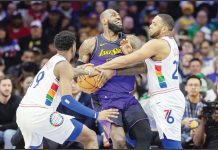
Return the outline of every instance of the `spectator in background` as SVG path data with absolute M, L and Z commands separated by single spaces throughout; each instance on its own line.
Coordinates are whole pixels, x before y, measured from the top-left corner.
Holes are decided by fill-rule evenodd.
M 105 5 L 103 1 L 97 1 L 96 0 L 95 4 L 94 8 L 95 6 L 95 11 L 98 15 L 99 18 L 99 16 L 105 9 Z
M 128 2 L 128 7 L 129 5 L 128 10 L 128 16 L 132 17 L 134 21 L 134 25 L 133 30 L 136 35 L 140 34 L 140 30 L 139 25 L 140 27 L 139 20 L 139 14 L 140 16 L 139 12 L 138 7 L 135 2 L 131 1 L 133 2 Z
M 77 47 L 78 46 L 80 46 L 85 40 L 89 38 L 88 31 L 86 28 L 81 28 L 78 32 L 78 41 L 79 39 Z
M 201 43 L 205 40 L 204 36 L 204 32 L 201 31 L 197 31 L 199 32 L 196 32 L 195 36 L 194 34 L 193 42 L 195 49 L 195 50 L 199 50 L 200 48 Z
M 58 8 L 65 18 L 69 19 L 70 24 L 71 24 L 77 28 L 79 28 L 80 23 L 79 22 L 78 15 L 79 15 L 77 11 L 75 11 L 71 5 L 72 5 L 72 2 L 70 1 L 60 1 L 59 7 Z
M 29 28 L 25 27 L 23 21 L 22 15 L 18 12 L 14 12 L 10 21 L 10 24 L 9 24 L 7 32 L 8 32 L 8 36 L 10 40 L 18 40 L 18 41 L 22 38 L 29 35 L 30 33 Z
M 182 121 L 182 142 L 183 148 L 187 148 L 189 149 L 193 148 L 193 144 L 192 137 L 195 131 L 195 128 L 197 128 L 200 120 L 198 118 L 200 115 L 202 108 L 203 108 L 202 97 L 200 93 L 201 89 L 201 80 L 195 75 L 191 75 L 193 76 L 189 76 L 186 81 L 185 90 L 187 92 L 186 101 L 186 105 L 184 115 Z
M 218 42 L 215 42 L 213 46 L 214 50 L 214 56 L 217 57 L 218 57 Z
M 42 1 L 31 1 L 30 3 L 30 7 L 27 11 L 23 11 L 25 12 L 21 15 L 24 17 L 24 21 L 25 25 L 30 26 L 30 23 L 35 20 L 40 20 L 42 22 L 44 21 L 48 14 L 47 13 L 45 10 L 44 6 L 44 2 Z
M 1 56 L 0 59 L 0 72 L 4 73 L 5 69 L 5 62 L 3 58 Z M 0 77 L 1 77 L 1 76 L 0 75 Z
M 44 37 L 43 34 L 43 30 L 42 25 L 40 21 L 41 20 L 35 20 L 31 22 L 30 27 L 30 35 L 21 39 L 19 42 L 19 46 L 20 45 L 22 50 L 29 49 L 29 50 L 35 48 L 33 47 L 37 47 L 42 50 L 43 55 L 44 54 L 47 52 L 47 48 L 48 44 L 45 42 L 47 42 Z
M 151 20 L 154 18 L 150 19 L 144 19 L 147 17 L 148 13 L 148 12 L 157 11 L 157 6 L 156 8 L 155 1 L 153 0 L 147 0 L 145 5 L 143 9 L 142 9 L 140 13 L 139 22 L 140 24 L 144 24 L 145 22 L 145 20 Z M 150 21 L 145 25 L 150 25 L 151 22 Z
M 196 19 L 196 23 L 191 26 L 188 30 L 190 38 L 193 39 L 196 33 L 196 32 L 201 31 L 204 33 L 205 37 L 205 39 L 210 40 L 211 40 L 211 36 L 210 36 L 212 32 L 215 28 L 214 26 L 208 23 L 209 18 L 208 17 L 208 13 L 204 10 L 200 10 L 197 14 Z
M 190 40 L 184 40 L 181 45 L 182 50 L 181 48 L 182 55 L 183 54 L 193 54 L 194 52 L 194 45 L 192 41 Z
M 1 2 L 0 3 L 0 21 L 1 21 L 6 17 L 6 13 L 4 9 L 3 10 L 3 6 Z
M 125 16 L 123 19 L 123 32 L 127 34 L 133 34 L 134 28 L 134 21 L 132 17 L 130 16 Z
M 8 26 L 8 25 L 10 22 L 11 18 L 13 14 L 13 13 L 17 11 L 17 7 L 15 3 L 12 2 L 8 4 L 6 12 L 5 10 L 3 14 L 1 13 L 3 16 L 0 17 L 1 18 L 0 21 L 4 26 Z M 5 16 L 4 17 L 4 18 L 1 17 Z
M 187 78 L 187 77 L 190 73 L 189 65 L 191 60 L 193 59 L 193 57 L 192 53 L 187 53 L 183 54 L 180 60 L 181 64 L 180 62 L 178 70 L 181 80 L 182 83 L 183 79 Z
M 218 57 L 216 57 L 213 64 L 214 66 L 213 65 L 214 71 L 214 72 L 208 75 L 207 74 L 207 78 L 211 80 L 215 86 L 218 86 Z
M 12 95 L 13 88 L 12 81 L 11 77 L 7 76 L 0 78 L 0 119 L 0 141 L 3 141 L 4 143 L 4 149 L 12 149 L 13 147 L 11 143 L 11 139 L 12 137 L 15 133 L 17 128 L 16 119 L 16 111 L 21 99 L 21 98 L 13 94 Z
M 201 79 L 202 85 L 201 91 L 204 93 L 205 93 L 206 97 L 205 95 L 205 100 L 211 100 L 209 101 L 215 100 L 216 96 L 215 91 L 215 87 L 212 82 L 212 81 L 207 78 L 202 72 L 202 68 L 203 64 L 202 61 L 196 58 L 193 58 L 190 62 L 189 67 L 190 71 L 190 75 L 196 75 Z
M 99 28 L 98 30 L 99 24 L 99 19 L 97 13 L 92 12 L 87 16 L 89 16 L 88 23 L 88 33 L 90 37 L 95 36 L 100 33 Z
M 200 124 L 196 130 L 196 131 L 194 135 L 193 140 L 195 145 L 205 149 L 217 149 L 218 147 L 218 113 L 217 106 L 215 110 L 212 110 L 209 108 L 204 112 L 209 114 L 203 114 L 201 118 Z M 211 110 L 208 110 L 209 109 Z
M 213 61 L 215 60 L 213 59 L 214 55 L 213 51 L 211 47 L 211 43 L 207 40 L 205 40 L 201 43 L 200 48 L 200 53 L 202 57 L 203 66 L 202 71 L 203 74 L 206 75 L 210 74 L 210 73 L 214 72 Z
M 63 16 L 61 12 L 57 9 L 51 9 L 50 11 L 49 9 L 48 18 L 47 16 L 45 20 L 44 20 L 42 24 L 43 24 L 43 29 L 44 33 L 43 35 L 46 40 L 46 42 L 50 43 L 51 41 L 53 42 L 52 40 L 55 35 L 60 32 L 61 28 L 62 21 L 64 17 Z
M 6 30 L 6 28 L 0 26 L 0 57 L 2 57 L 5 61 L 6 69 L 11 66 L 16 64 L 19 63 L 20 55 L 20 47 L 17 41 L 15 40 L 11 40 L 8 38 L 8 34 Z
M 212 34 L 212 44 L 216 44 L 214 43 L 218 42 L 218 27 L 217 30 L 213 31 Z
M 192 3 L 188 1 L 187 0 L 185 4 L 184 2 L 181 6 L 182 14 L 182 16 L 178 18 L 175 24 L 175 31 L 178 32 L 181 30 L 188 30 L 189 27 L 195 23 L 195 18 L 193 16 L 194 11 L 194 7 Z
M 8 73 L 12 75 L 16 78 L 18 78 L 21 74 L 26 73 L 31 73 L 35 74 L 35 73 L 38 69 L 38 67 L 36 63 L 37 63 L 36 60 L 35 53 L 33 51 L 29 50 L 25 50 L 22 55 L 21 58 L 22 63 L 18 64 L 14 66 L 12 66 L 7 70 L 7 74 Z
M 17 94 L 18 95 L 21 97 L 23 97 L 25 94 L 28 88 L 31 84 L 34 78 L 34 75 L 32 74 L 22 74 L 19 78 L 17 84 L 18 87 L 16 88 L 18 89 Z

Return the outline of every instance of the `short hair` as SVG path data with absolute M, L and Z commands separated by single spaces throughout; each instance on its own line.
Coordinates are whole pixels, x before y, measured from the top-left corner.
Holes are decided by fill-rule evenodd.
M 195 61 L 198 61 L 202 66 L 203 64 L 203 62 L 198 58 L 194 58 L 190 60 L 189 64 L 190 64 Z
M 199 80 L 201 86 L 202 84 L 202 82 L 200 78 L 196 75 L 192 75 L 187 78 L 185 84 L 186 82 L 186 86 L 188 82 L 190 79 L 195 79 Z
M 167 25 L 168 29 L 172 31 L 174 27 L 174 23 L 175 25 L 174 20 L 175 19 L 171 18 L 173 17 L 167 14 L 158 14 L 158 15 L 163 21 L 166 25 Z
M 76 37 L 75 34 L 69 31 L 61 31 L 61 32 L 55 35 L 54 40 L 54 45 L 57 50 L 62 51 L 68 51 L 73 45 L 76 41 Z

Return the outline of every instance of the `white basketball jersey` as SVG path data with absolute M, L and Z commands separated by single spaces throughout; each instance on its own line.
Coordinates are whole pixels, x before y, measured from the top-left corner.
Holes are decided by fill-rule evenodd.
M 173 37 L 163 37 L 160 39 L 166 40 L 168 43 L 170 47 L 170 52 L 169 54 L 164 60 L 160 61 L 154 61 L 150 58 L 146 59 L 145 62 L 147 66 L 147 73 L 148 83 L 149 93 L 151 96 L 157 94 L 168 92 L 179 89 L 179 83 L 178 70 L 179 56 L 179 52 L 177 44 Z
M 59 90 L 59 85 L 58 81 L 55 76 L 53 71 L 56 64 L 61 61 L 66 61 L 66 59 L 62 56 L 58 54 L 57 54 L 51 58 L 43 67 L 37 74 L 34 78 L 34 79 L 31 85 L 28 89 L 25 96 L 23 98 L 21 102 L 21 105 L 33 105 L 40 106 L 48 108 L 53 108 L 55 111 L 58 106 L 61 100 L 61 96 Z

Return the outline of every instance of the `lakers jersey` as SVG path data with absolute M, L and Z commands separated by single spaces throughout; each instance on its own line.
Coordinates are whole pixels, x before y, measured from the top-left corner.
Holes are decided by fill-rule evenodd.
M 162 39 L 167 41 L 170 47 L 170 52 L 169 54 L 164 60 L 160 61 L 155 61 L 150 58 L 146 59 L 145 62 L 147 66 L 148 74 L 147 72 L 148 83 L 149 93 L 151 96 L 157 94 L 168 92 L 179 89 L 179 83 L 178 70 L 179 56 L 179 52 L 177 44 L 173 37 L 164 37 L 160 39 Z
M 37 74 L 34 78 L 34 79 L 31 85 L 28 89 L 25 96 L 23 98 L 20 105 L 27 106 L 31 105 L 32 106 L 37 105 L 35 106 L 40 106 L 48 108 L 53 108 L 55 111 L 58 106 L 61 100 L 61 96 L 59 90 L 59 85 L 58 80 L 57 80 L 55 75 L 54 74 L 54 68 L 57 63 L 61 61 L 65 61 L 66 59 L 62 56 L 58 54 L 57 54 L 51 58 L 43 67 Z
M 94 64 L 96 66 L 100 65 L 117 57 L 120 56 L 124 55 L 121 49 L 120 48 L 120 41 L 124 38 L 124 34 L 121 33 L 121 37 L 117 40 L 112 42 L 113 41 L 108 41 L 101 33 L 100 35 L 96 37 L 96 43 L 94 51 L 90 60 L 90 63 Z M 97 94 L 104 95 L 109 92 L 116 93 L 130 93 L 134 90 L 135 76 L 114 76 L 109 80 L 108 80 L 106 84 L 99 90 L 94 94 Z

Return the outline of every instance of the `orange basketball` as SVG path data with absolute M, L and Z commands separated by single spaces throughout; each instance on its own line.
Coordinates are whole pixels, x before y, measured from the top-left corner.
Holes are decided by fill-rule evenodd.
M 89 75 L 85 75 L 77 77 L 77 83 L 80 88 L 80 90 L 86 93 L 90 94 L 95 92 L 99 89 L 98 84 L 98 79 L 99 75 L 98 75 L 91 77 L 87 76 Z M 94 67 L 92 66 L 87 66 L 86 65 L 85 70 L 88 70 Z

